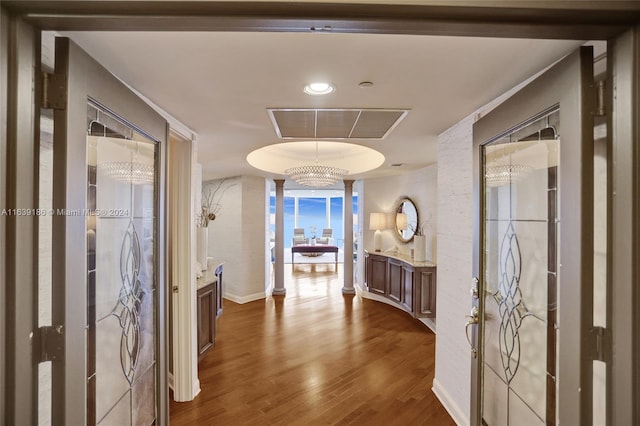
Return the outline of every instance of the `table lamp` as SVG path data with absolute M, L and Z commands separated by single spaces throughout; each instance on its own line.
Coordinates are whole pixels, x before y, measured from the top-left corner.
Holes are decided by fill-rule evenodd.
M 386 224 L 386 218 L 384 213 L 375 212 L 370 214 L 369 230 L 375 230 L 374 239 L 374 250 L 378 252 L 381 251 L 381 237 L 382 239 L 381 229 L 384 229 Z

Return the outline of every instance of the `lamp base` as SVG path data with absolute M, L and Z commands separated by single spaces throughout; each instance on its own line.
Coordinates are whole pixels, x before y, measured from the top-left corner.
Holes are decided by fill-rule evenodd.
M 379 252 L 381 251 L 382 239 L 382 234 L 380 230 L 376 230 L 374 236 L 374 251 Z

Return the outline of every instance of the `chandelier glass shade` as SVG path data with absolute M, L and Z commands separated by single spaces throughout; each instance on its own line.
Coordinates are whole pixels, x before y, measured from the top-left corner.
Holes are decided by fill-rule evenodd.
M 155 176 L 154 165 L 133 161 L 110 161 L 101 164 L 99 166 L 106 176 L 120 182 L 135 184 L 149 184 L 154 182 Z
M 349 171 L 345 169 L 337 167 L 324 165 L 320 164 L 318 160 L 318 141 L 315 141 L 315 164 L 311 165 L 304 165 L 292 167 L 285 170 L 285 173 L 298 184 L 311 187 L 324 187 L 332 185 L 343 179 L 343 177 L 349 173 Z
M 292 179 L 299 184 L 311 187 L 323 187 L 332 185 L 343 179 L 348 173 L 348 170 L 331 166 L 326 166 L 318 163 L 311 165 L 305 165 L 293 167 L 285 170 L 285 173 Z
M 340 184 L 342 180 L 353 177 L 357 178 L 359 174 L 375 169 L 384 163 L 384 156 L 379 152 L 368 147 L 352 143 L 312 140 L 314 141 L 301 141 L 272 144 L 256 149 L 247 155 L 247 161 L 251 166 L 274 175 L 280 176 L 285 175 L 291 183 L 309 187 L 328 187 Z
M 490 166 L 486 168 L 485 179 L 486 185 L 490 187 L 498 187 L 518 182 L 533 172 L 533 167 L 522 164 L 508 164 L 502 165 Z

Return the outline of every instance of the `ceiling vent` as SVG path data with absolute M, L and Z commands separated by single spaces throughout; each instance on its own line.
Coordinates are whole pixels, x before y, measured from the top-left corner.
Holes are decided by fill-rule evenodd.
M 402 120 L 407 115 L 409 110 L 403 109 L 267 109 L 279 139 L 384 139 Z

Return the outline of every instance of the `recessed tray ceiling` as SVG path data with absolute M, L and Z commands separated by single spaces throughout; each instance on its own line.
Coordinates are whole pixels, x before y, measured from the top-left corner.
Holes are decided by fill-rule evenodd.
M 409 111 L 405 109 L 267 109 L 279 139 L 383 139 L 402 121 Z

